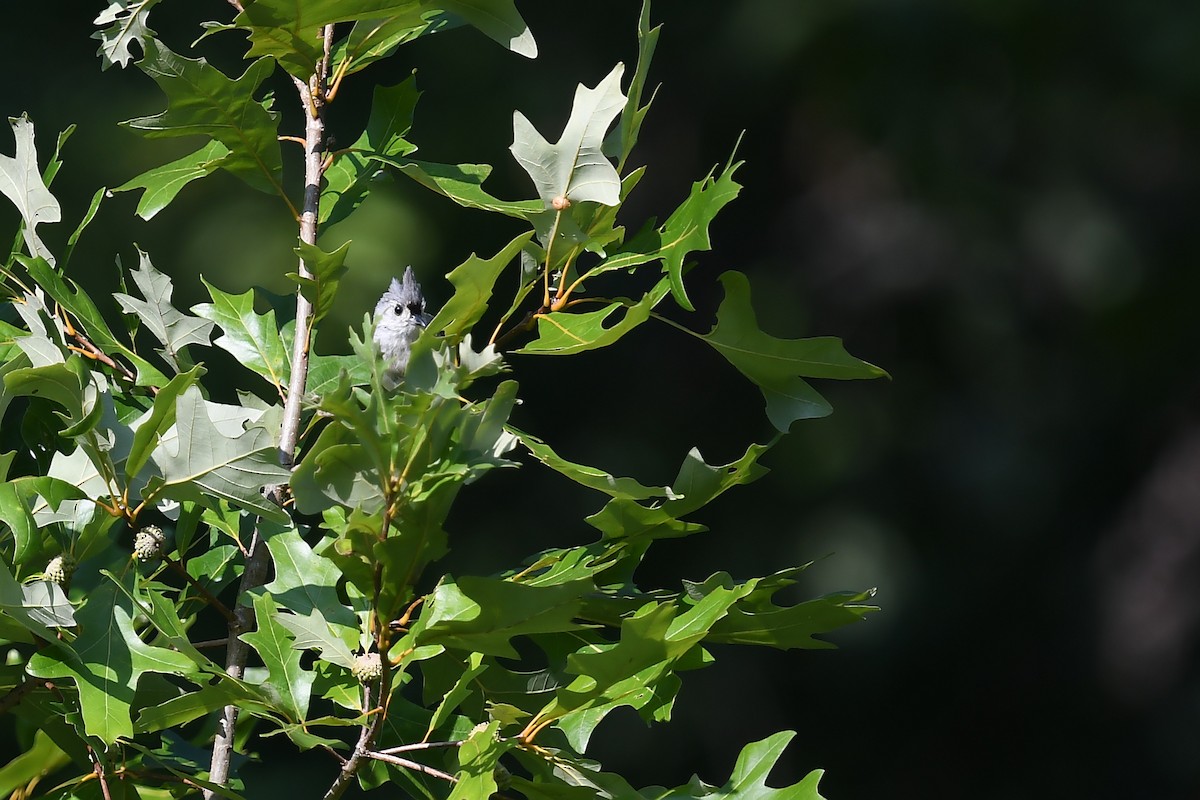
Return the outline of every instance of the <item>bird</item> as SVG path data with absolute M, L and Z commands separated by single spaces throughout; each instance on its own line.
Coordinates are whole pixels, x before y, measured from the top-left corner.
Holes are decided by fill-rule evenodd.
M 393 278 L 388 288 L 379 299 L 375 309 L 375 322 L 374 341 L 388 364 L 383 379 L 384 387 L 390 391 L 395 389 L 402 381 L 410 358 L 412 345 L 432 320 L 432 316 L 426 312 L 426 301 L 410 265 L 405 270 L 402 280 Z

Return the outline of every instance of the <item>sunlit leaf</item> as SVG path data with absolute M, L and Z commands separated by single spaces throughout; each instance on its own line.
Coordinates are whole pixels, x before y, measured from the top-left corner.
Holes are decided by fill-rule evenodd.
M 145 299 L 139 299 L 123 293 L 114 293 L 114 297 L 125 312 L 139 317 L 146 327 L 165 347 L 159 352 L 178 372 L 190 365 L 181 359 L 183 348 L 191 344 L 208 345 L 214 322 L 182 313 L 171 304 L 173 288 L 171 278 L 155 269 L 147 253 L 139 250 L 139 268 L 131 273 L 135 283 Z
M 203 495 L 222 498 L 233 504 L 278 521 L 286 520 L 285 512 L 263 496 L 262 489 L 269 485 L 286 483 L 291 473 L 279 466 L 275 435 L 261 426 L 252 426 L 234 435 L 222 431 L 210 416 L 209 405 L 219 408 L 216 404 L 206 404 L 197 388 L 191 385 L 177 399 L 175 427 L 164 436 L 152 456 L 162 475 L 161 491 L 166 495 L 181 500 L 197 499 Z
M 412 123 L 413 110 L 419 97 L 414 76 L 394 86 L 377 86 L 374 92 L 370 115 L 365 129 L 358 139 L 336 157 L 324 174 L 324 182 L 322 187 L 319 219 L 322 224 L 334 224 L 346 218 L 367 196 L 371 183 L 381 170 L 376 158 L 396 158 L 406 155 L 417 148 L 405 140 Z
M 92 592 L 83 608 L 76 614 L 79 635 L 72 643 L 51 639 L 49 645 L 31 657 L 27 668 L 30 674 L 41 678 L 72 679 L 78 691 L 85 733 L 110 744 L 134 734 L 131 710 L 138 681 L 147 671 L 187 676 L 195 672 L 194 664 L 185 656 L 170 650 L 145 644 L 134 631 L 131 602 L 110 583 Z
M 277 604 L 269 595 L 264 594 L 253 598 L 257 630 L 239 637 L 257 651 L 267 670 L 267 680 L 261 686 L 268 694 L 277 710 L 289 720 L 297 722 L 306 719 L 315 673 L 301 667 L 301 652 L 293 647 L 293 638 L 289 631 L 279 624 Z
M 624 67 L 619 63 L 593 90 L 581 85 L 577 88 L 571 115 L 558 141 L 552 146 L 522 113 L 514 111 L 514 141 L 510 149 L 517 161 L 533 180 L 545 208 L 550 208 L 555 199 L 564 197 L 572 202 L 592 201 L 612 206 L 619 203 L 621 180 L 615 168 L 602 151 L 603 139 L 614 118 L 621 112 L 626 100 L 619 87 Z
M 202 279 L 214 302 L 198 304 L 190 308 L 195 314 L 216 324 L 223 332 L 213 343 L 230 353 L 243 365 L 270 381 L 282 397 L 290 374 L 289 357 L 276 323 L 274 309 L 258 315 L 254 310 L 254 290 L 248 290 L 240 295 L 228 294 Z
M 671 284 L 665 277 L 638 301 L 624 300 L 612 301 L 593 311 L 573 312 L 564 311 L 541 314 L 537 317 L 537 337 L 515 352 L 527 354 L 570 355 L 611 345 L 650 317 L 651 312 L 670 292 Z M 621 311 L 625 312 L 615 321 L 611 320 Z
M 101 43 L 97 53 L 102 59 L 101 69 L 105 70 L 116 63 L 124 68 L 133 57 L 131 45 L 135 42 L 142 46 L 147 37 L 152 37 L 156 34 L 146 26 L 149 12 L 160 0 L 108 0 L 108 6 L 94 19 L 93 24 L 99 26 L 108 26 L 93 34 L 91 38 L 98 39 Z
M 510 642 L 514 636 L 574 630 L 581 627 L 572 620 L 580 605 L 579 597 L 593 588 L 590 580 L 552 586 L 537 587 L 491 578 L 464 576 L 456 581 L 444 580 L 426 601 L 419 625 L 413 632 L 420 644 L 439 644 L 452 648 L 512 658 L 518 657 Z
M 350 245 L 349 241 L 331 253 L 327 253 L 316 246 L 302 241 L 294 251 L 302 260 L 311 277 L 306 277 L 296 273 L 287 273 L 286 277 L 298 284 L 301 292 L 313 307 L 311 324 L 315 325 L 330 313 L 341 280 L 348 270 L 344 263 Z
M 53 223 L 61 221 L 61 207 L 49 190 L 38 168 L 33 124 L 25 113 L 19 118 L 9 118 L 16 144 L 15 157 L 0 154 L 0 190 L 16 207 L 23 221 L 22 233 L 31 256 L 44 258 L 52 266 L 55 262 L 54 256 L 36 234 L 36 225 L 43 223 Z
M 481 259 L 472 253 L 465 262 L 448 273 L 447 278 L 454 287 L 454 293 L 438 312 L 428 326 L 430 330 L 441 333 L 450 343 L 460 341 L 474 326 L 486 311 L 496 282 L 501 272 L 511 264 L 516 256 L 532 237 L 531 231 L 517 237 L 490 259 Z

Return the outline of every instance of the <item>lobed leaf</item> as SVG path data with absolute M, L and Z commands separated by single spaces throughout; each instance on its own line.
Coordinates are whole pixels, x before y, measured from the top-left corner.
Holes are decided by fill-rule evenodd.
M 238 295 L 223 292 L 201 278 L 214 302 L 198 304 L 190 308 L 195 314 L 216 324 L 223 333 L 212 343 L 230 353 L 243 365 L 270 381 L 282 397 L 285 393 L 290 373 L 289 357 L 276 323 L 274 309 L 260 315 L 254 311 L 254 289 Z
M 168 108 L 156 115 L 132 119 L 123 124 L 149 137 L 169 137 L 203 135 L 219 142 L 229 150 L 219 166 L 261 191 L 282 194 L 282 159 L 277 135 L 278 115 L 267 110 L 252 96 L 274 68 L 270 59 L 261 59 L 252 63 L 241 77 L 231 80 L 204 59 L 190 59 L 180 56 L 152 38 L 147 38 L 144 43 L 145 56 L 137 65 L 158 84 L 167 97 Z
M 533 180 L 545 208 L 551 208 L 556 198 L 565 198 L 572 202 L 592 201 L 611 206 L 620 203 L 621 180 L 615 168 L 603 153 L 603 141 L 606 132 L 625 104 L 626 98 L 619 87 L 625 65 L 619 63 L 594 89 L 581 85 L 577 88 L 571 114 L 558 141 L 552 146 L 520 112 L 514 112 L 514 141 L 510 148 L 512 154 Z
M 786 432 L 795 420 L 825 416 L 831 412 L 831 406 L 802 378 L 867 379 L 888 376 L 883 369 L 848 355 L 840 339 L 829 337 L 788 340 L 770 336 L 758 328 L 750 298 L 748 279 L 741 272 L 729 271 L 720 277 L 726 296 L 718 311 L 716 324 L 710 332 L 702 337 L 746 377 L 758 386 L 766 401 L 768 418 L 780 432 Z
M 48 167 L 49 178 L 44 181 L 37 164 L 37 154 L 35 144 L 34 127 L 26 113 L 18 118 L 9 118 L 16 144 L 15 157 L 0 154 L 0 190 L 16 207 L 23 222 L 22 233 L 30 255 L 36 258 L 43 258 L 52 266 L 55 262 L 54 256 L 37 235 L 36 228 L 37 224 L 59 222 L 61 218 L 61 207 L 48 188 L 54 170 Z
M 107 27 L 93 34 L 91 38 L 100 40 L 101 44 L 96 54 L 102 58 L 102 71 L 116 64 L 124 68 L 133 57 L 131 46 L 135 42 L 144 47 L 144 42 L 155 34 L 146 24 L 149 12 L 160 0 L 108 0 L 108 6 L 94 19 L 93 24 Z
M 134 629 L 132 607 L 128 598 L 109 583 L 90 593 L 87 602 L 77 614 L 78 636 L 71 644 L 51 638 L 49 645 L 31 657 L 27 667 L 29 674 L 40 678 L 71 679 L 76 685 L 84 732 L 110 745 L 133 736 L 134 730 L 131 714 L 138 682 L 146 672 L 156 672 L 187 676 L 195 673 L 193 662 L 181 653 L 143 643 Z
M 170 304 L 173 288 L 171 278 L 155 269 L 147 253 L 139 250 L 139 268 L 131 273 L 135 283 L 145 299 L 139 299 L 123 293 L 114 293 L 114 297 L 125 312 L 139 317 L 146 327 L 164 346 L 160 352 L 178 373 L 189 366 L 183 359 L 183 348 L 191 344 L 208 345 L 214 322 L 184 314 Z
M 176 424 L 162 438 L 152 457 L 162 474 L 161 483 L 152 482 L 153 492 L 180 500 L 193 500 L 202 497 L 223 499 L 237 506 L 276 521 L 285 521 L 288 517 L 279 507 L 265 498 L 261 492 L 265 486 L 287 483 L 291 473 L 279 466 L 276 437 L 263 427 L 251 426 L 231 436 L 233 425 L 241 429 L 238 418 L 245 410 L 204 401 L 198 388 L 190 385 L 176 400 Z M 210 415 L 210 408 L 217 412 L 235 411 L 219 428 Z

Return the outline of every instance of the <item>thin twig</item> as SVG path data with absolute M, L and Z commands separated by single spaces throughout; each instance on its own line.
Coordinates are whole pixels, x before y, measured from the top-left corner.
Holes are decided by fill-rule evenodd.
M 107 779 L 104 769 L 99 757 L 89 744 L 87 748 L 89 756 L 93 764 L 93 770 L 100 785 L 104 800 L 112 800 L 111 794 L 108 786 Z
M 432 767 L 420 763 L 374 751 L 367 751 L 365 757 L 381 761 L 439 778 L 453 784 L 458 780 L 455 776 Z
M 388 748 L 374 752 L 384 755 L 393 755 L 397 753 L 419 750 L 461 746 L 462 741 L 447 741 L 443 742 L 420 742 Z

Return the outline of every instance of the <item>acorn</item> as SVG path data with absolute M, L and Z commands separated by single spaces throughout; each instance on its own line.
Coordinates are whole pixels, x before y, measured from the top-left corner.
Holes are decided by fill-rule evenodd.
M 63 554 L 50 559 L 43 572 L 45 579 L 62 586 L 68 582 L 76 569 L 77 563 L 73 557 L 68 554 Z
M 166 537 L 162 529 L 154 525 L 148 525 L 140 530 L 135 534 L 133 553 L 136 558 L 143 563 L 158 559 L 161 556 Z
M 379 653 L 369 652 L 356 657 L 350 671 L 360 683 L 366 684 L 379 679 L 383 673 L 383 666 Z

